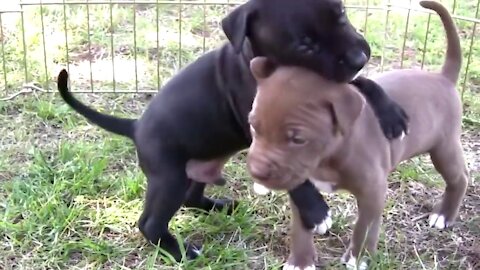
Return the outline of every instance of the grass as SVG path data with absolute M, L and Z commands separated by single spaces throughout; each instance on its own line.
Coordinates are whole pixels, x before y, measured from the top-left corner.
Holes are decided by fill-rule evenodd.
M 57 95 L 35 93 L 0 102 L 0 153 L 0 234 L 2 241 L 0 252 L 0 269 L 275 269 L 281 266 L 288 253 L 289 210 L 285 193 L 277 193 L 262 197 L 253 194 L 251 180 L 244 167 L 244 153 L 240 153 L 227 164 L 225 172 L 229 180 L 229 186 L 208 189 L 208 194 L 215 197 L 232 197 L 242 202 L 234 216 L 217 213 L 205 215 L 183 208 L 170 223 L 174 233 L 204 247 L 204 256 L 194 261 L 174 262 L 158 248 L 146 244 L 135 225 L 142 208 L 146 180 L 137 165 L 133 145 L 130 141 L 107 133 L 89 124 L 66 106 Z M 90 91 L 111 90 L 154 90 L 164 83 L 184 65 L 208 50 L 217 47 L 224 39 L 218 23 L 231 7 L 219 5 L 184 5 L 180 8 L 174 4 L 158 6 L 159 38 L 157 51 L 157 6 L 151 4 L 113 5 L 110 22 L 110 4 L 66 6 L 24 6 L 27 79 L 25 73 L 22 27 L 19 14 L 3 14 L 1 40 L 4 48 L 2 73 L 0 87 L 9 89 L 1 95 L 7 96 L 17 91 L 24 81 L 35 82 L 47 89 L 53 89 L 55 76 L 68 60 L 74 90 Z M 390 177 L 388 202 L 384 214 L 384 222 L 378 254 L 374 255 L 371 269 L 478 269 L 480 259 L 480 235 L 478 211 L 480 203 L 480 96 L 478 92 L 480 84 L 480 45 L 477 41 L 472 47 L 469 71 L 465 86 L 459 83 L 464 95 L 465 113 L 463 142 L 472 180 L 457 223 L 452 229 L 441 231 L 427 228 L 426 215 L 441 194 L 444 185 L 427 158 L 419 157 L 404 163 Z M 391 11 L 388 18 L 388 33 L 384 35 L 386 11 L 370 9 L 365 30 L 365 10 L 348 10 L 354 24 L 363 30 L 374 51 L 368 73 L 380 72 L 382 62 L 385 69 L 400 67 L 407 11 Z M 334 223 L 329 235 L 316 237 L 319 266 L 328 269 L 339 269 L 339 259 L 347 244 L 356 212 L 356 207 L 352 195 L 341 193 L 326 196 L 334 213 Z M 146 94 L 91 94 L 78 94 L 83 100 L 99 109 L 126 116 L 138 116 L 151 98 Z M 428 15 L 411 13 L 403 55 L 403 67 L 421 67 L 423 55 L 423 45 Z M 432 15 L 424 65 L 428 69 L 436 69 L 443 62 L 444 34 L 438 19 Z M 457 20 L 462 37 L 465 57 L 463 76 L 465 72 L 473 24 Z M 475 16 L 476 1 L 457 1 L 456 15 Z M 68 56 L 64 31 L 64 15 L 67 20 Z M 346 0 L 348 5 L 363 4 L 367 1 Z M 114 54 L 115 74 L 112 69 L 112 46 Z M 452 7 L 454 1 L 442 1 Z M 372 6 L 381 2 L 370 0 Z M 182 44 L 178 43 L 180 31 Z

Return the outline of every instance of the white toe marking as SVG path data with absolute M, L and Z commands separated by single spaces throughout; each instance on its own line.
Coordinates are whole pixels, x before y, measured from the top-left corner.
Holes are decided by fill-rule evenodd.
M 364 260 L 363 259 L 360 263 L 359 268 L 358 266 L 359 270 L 366 270 L 368 267 L 368 265 L 366 261 Z
M 364 260 L 362 260 L 358 266 L 358 270 L 367 270 L 368 266 L 367 262 Z
M 401 142 L 406 136 L 406 135 L 404 131 L 402 131 L 402 132 L 399 139 Z
M 356 269 L 356 258 L 354 256 L 350 256 L 350 257 L 348 261 L 347 263 L 346 261 L 346 268 L 350 270 L 351 269 Z
M 429 220 L 429 226 L 432 227 L 435 223 L 438 217 L 438 214 L 434 213 L 430 215 Z
M 324 222 L 323 221 L 320 225 L 316 225 L 313 230 L 314 233 L 319 234 L 324 234 L 326 233 L 328 229 L 326 223 Z
M 293 265 L 292 265 L 287 262 L 287 263 L 284 264 L 282 269 L 285 270 L 315 270 L 315 265 L 311 265 L 304 268 Z
M 257 183 L 254 183 L 253 185 L 253 189 L 256 194 L 261 195 L 266 195 L 270 193 L 271 192 L 270 189 L 269 189 L 262 185 Z
M 353 256 L 352 255 L 346 264 L 346 268 L 350 270 L 366 270 L 368 266 L 368 265 L 365 259 L 362 259 L 358 265 L 358 268 L 357 265 L 357 261 L 355 257 Z
M 201 255 L 202 254 L 202 250 L 195 247 L 195 249 L 194 247 L 192 251 L 197 255 Z
M 357 261 L 356 257 L 352 256 L 351 253 L 347 254 L 346 252 L 341 258 L 341 262 L 345 265 L 348 270 L 366 270 L 368 267 L 367 258 L 365 257 L 363 257 L 357 267 Z M 349 259 L 347 263 L 346 258 L 349 257 Z
M 447 227 L 447 225 L 445 222 L 445 218 L 443 215 L 439 215 L 435 213 L 434 213 L 430 215 L 429 220 L 429 226 L 431 227 L 435 227 L 438 229 L 443 229 Z
M 326 225 L 327 223 L 327 228 L 330 229 L 333 223 L 331 216 L 332 214 L 331 215 L 331 210 L 329 210 L 327 214 L 328 215 L 325 221 Z
M 321 224 L 315 226 L 313 230 L 314 233 L 320 234 L 324 234 L 331 228 L 332 224 L 331 211 L 329 210 L 325 219 Z
M 327 228 L 328 229 L 330 229 L 332 225 L 333 222 L 331 217 L 327 217 L 327 219 L 325 221 Z

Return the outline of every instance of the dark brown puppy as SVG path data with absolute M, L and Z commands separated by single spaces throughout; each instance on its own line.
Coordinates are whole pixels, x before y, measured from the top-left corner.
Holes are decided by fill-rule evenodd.
M 253 56 L 266 55 L 278 64 L 293 63 L 311 68 L 332 80 L 347 82 L 362 68 L 370 55 L 370 49 L 363 37 L 359 35 L 348 21 L 340 0 L 251 0 L 234 11 L 223 20 L 222 25 L 230 42 L 218 49 L 207 53 L 183 69 L 162 88 L 139 119 L 122 119 L 102 114 L 84 105 L 72 96 L 67 87 L 68 75 L 66 71 L 61 72 L 58 79 L 58 88 L 64 100 L 73 108 L 92 122 L 109 131 L 132 139 L 135 143 L 140 167 L 148 179 L 145 207 L 138 224 L 141 232 L 149 241 L 162 247 L 177 259 L 181 258 L 180 249 L 176 240 L 168 229 L 169 221 L 182 204 L 207 210 L 223 208 L 228 201 L 208 199 L 203 195 L 205 184 L 222 182 L 221 169 L 230 156 L 249 146 L 251 140 L 247 118 L 256 90 L 256 85 L 249 69 L 249 62 Z M 399 107 L 391 102 L 387 97 L 373 106 L 379 109 L 384 129 L 387 136 L 398 136 L 405 125 L 405 118 Z M 198 255 L 198 248 L 185 243 L 187 256 L 192 258 Z M 324 213 L 320 220 L 325 216 L 328 208 L 321 198 L 317 201 Z M 381 90 L 379 96 L 384 97 Z
M 356 268 L 356 261 L 364 246 L 370 254 L 375 253 L 386 195 L 388 174 L 402 161 L 427 152 L 436 168 L 445 181 L 446 187 L 443 199 L 434 209 L 429 222 L 432 227 L 443 229 L 454 222 L 467 187 L 468 174 L 463 155 L 460 137 L 461 133 L 462 105 L 455 87 L 461 65 L 461 50 L 456 28 L 449 13 L 441 4 L 431 1 L 422 1 L 421 5 L 438 13 L 445 27 L 448 43 L 445 63 L 440 73 L 412 70 L 398 70 L 382 74 L 371 79 L 386 90 L 389 96 L 403 107 L 410 116 L 410 134 L 401 140 L 389 141 L 384 137 L 371 107 L 352 85 L 333 82 L 305 69 L 297 67 L 279 67 L 273 73 L 265 67 L 267 60 L 263 58 L 255 58 L 251 63 L 251 69 L 258 82 L 258 90 L 249 119 L 252 128 L 253 140 L 247 156 L 247 167 L 252 176 L 263 185 L 272 189 L 291 189 L 308 177 L 320 189 L 327 192 L 344 189 L 352 193 L 357 199 L 359 213 L 349 247 L 342 258 L 351 268 Z M 304 229 L 299 220 L 299 209 L 292 203 L 291 254 L 284 269 L 314 269 L 315 252 L 312 232 Z M 366 262 L 361 262 L 361 270 L 367 267 Z

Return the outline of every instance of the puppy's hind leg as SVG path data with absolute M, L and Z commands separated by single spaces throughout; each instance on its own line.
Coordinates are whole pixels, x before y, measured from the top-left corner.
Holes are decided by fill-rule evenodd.
M 216 159 L 204 161 L 198 160 L 191 160 L 187 161 L 185 170 L 189 179 L 191 179 L 191 183 L 186 197 L 185 206 L 200 209 L 207 211 L 214 210 L 221 211 L 223 208 L 228 207 L 227 211 L 228 215 L 232 213 L 237 204 L 235 201 L 227 199 L 219 200 L 221 199 L 211 199 L 204 196 L 204 192 L 206 183 L 219 185 L 223 185 L 226 181 L 221 174 L 225 163 L 228 161 L 229 157 L 224 157 Z
M 458 213 L 462 201 L 467 189 L 469 174 L 465 162 L 461 143 L 457 138 L 457 140 L 444 143 L 438 146 L 430 152 L 430 157 L 435 168 L 441 175 L 446 183 L 446 187 L 442 201 L 435 206 L 432 215 L 430 216 L 429 225 L 440 229 L 447 227 L 454 221 Z
M 170 155 L 163 155 L 169 157 L 160 159 L 148 158 L 139 154 L 139 163 L 148 180 L 144 209 L 138 223 L 139 228 L 145 238 L 154 244 L 160 243 L 160 247 L 172 255 L 177 261 L 181 260 L 182 256 L 177 239 L 169 232 L 168 225 L 172 217 L 181 206 L 184 201 L 188 186 L 189 180 L 185 172 L 185 162 Z M 186 258 L 191 259 L 196 258 L 200 252 L 198 247 L 185 243 Z
M 190 189 L 189 187 L 187 195 L 184 205 L 187 207 L 197 208 L 201 209 L 205 211 L 215 210 L 216 211 L 220 211 L 226 207 L 228 207 L 227 214 L 232 214 L 235 208 L 238 204 L 236 201 L 228 199 L 212 199 L 205 196 L 204 192 L 206 185 L 205 183 L 201 183 L 193 181 L 191 181 Z

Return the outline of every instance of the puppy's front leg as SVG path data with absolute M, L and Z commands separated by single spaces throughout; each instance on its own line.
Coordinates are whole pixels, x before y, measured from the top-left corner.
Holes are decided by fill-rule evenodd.
M 366 98 L 371 105 L 380 123 L 383 132 L 386 138 L 390 140 L 408 134 L 408 123 L 409 119 L 408 116 L 401 106 L 391 99 L 377 83 L 365 77 L 360 76 L 351 82 Z
M 358 216 L 350 242 L 349 247 L 342 257 L 342 262 L 345 263 L 348 269 L 358 269 L 363 270 L 368 268 L 367 262 L 363 259 L 357 261 L 362 254 L 362 250 L 365 248 L 369 255 L 373 255 L 376 251 L 378 239 L 382 218 L 382 214 L 384 207 L 387 188 L 386 179 L 382 179 L 364 189 L 354 193 L 357 200 L 358 210 Z
M 325 234 L 332 224 L 331 213 L 329 207 L 321 193 L 317 190 L 313 184 L 307 179 L 304 183 L 293 189 L 288 191 L 290 199 L 298 210 L 301 221 L 304 228 L 308 229 L 320 234 Z
M 315 252 L 313 232 L 310 230 L 308 230 L 303 226 L 300 215 L 299 210 L 293 201 L 290 198 L 290 205 L 292 213 L 291 219 L 290 238 L 290 254 L 287 262 L 283 265 L 283 270 L 315 270 L 316 250 Z

